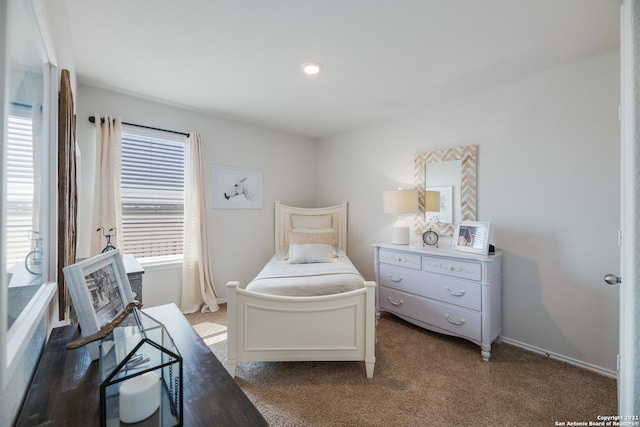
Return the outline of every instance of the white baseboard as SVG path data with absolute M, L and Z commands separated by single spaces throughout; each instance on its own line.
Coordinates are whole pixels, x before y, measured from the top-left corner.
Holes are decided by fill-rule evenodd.
M 595 372 L 602 375 L 613 378 L 617 378 L 617 372 L 613 371 L 594 365 L 575 359 L 539 348 L 519 341 L 502 336 L 501 338 L 502 342 L 519 347 L 532 352 L 540 354 L 553 359 L 559 360 L 584 369 Z
M 543 349 L 503 336 L 501 338 L 502 342 L 542 355 L 546 357 L 561 361 L 611 378 L 617 378 L 617 372 L 610 370 L 572 358 Z M 217 299 L 218 304 L 227 304 L 227 298 Z

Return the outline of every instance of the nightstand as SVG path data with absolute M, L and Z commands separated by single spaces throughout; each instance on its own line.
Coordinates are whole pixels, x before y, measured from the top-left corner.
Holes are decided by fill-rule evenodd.
M 130 254 L 123 254 L 123 261 L 134 299 L 142 303 L 142 277 L 144 273 L 144 268 L 139 264 L 134 255 Z

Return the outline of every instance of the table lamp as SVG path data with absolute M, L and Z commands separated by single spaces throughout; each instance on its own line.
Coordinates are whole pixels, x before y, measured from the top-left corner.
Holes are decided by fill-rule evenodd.
M 398 219 L 393 226 L 393 231 L 392 244 L 405 245 L 409 244 L 409 225 L 403 220 L 403 215 L 412 214 L 416 212 L 419 208 L 418 201 L 418 190 L 407 190 L 399 189 L 395 190 L 384 191 L 383 196 L 383 205 L 384 213 L 391 213 L 398 214 Z

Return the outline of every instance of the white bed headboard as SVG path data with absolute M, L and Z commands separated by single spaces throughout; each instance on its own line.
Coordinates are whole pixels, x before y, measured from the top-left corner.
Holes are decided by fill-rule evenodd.
M 314 216 L 332 214 L 332 227 L 336 229 L 338 240 L 338 246 L 347 252 L 347 206 L 348 202 L 344 201 L 337 205 L 329 207 L 319 208 L 301 208 L 285 205 L 276 200 L 275 205 L 275 252 L 282 247 L 288 246 L 288 232 L 292 227 L 291 215 L 305 215 Z

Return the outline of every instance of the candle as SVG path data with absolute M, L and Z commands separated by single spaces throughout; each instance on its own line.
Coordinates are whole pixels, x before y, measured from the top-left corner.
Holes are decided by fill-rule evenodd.
M 158 409 L 160 402 L 160 376 L 155 372 L 149 372 L 130 379 L 123 382 L 120 389 L 119 401 L 120 420 L 125 423 L 134 423 L 139 422 L 151 416 Z

